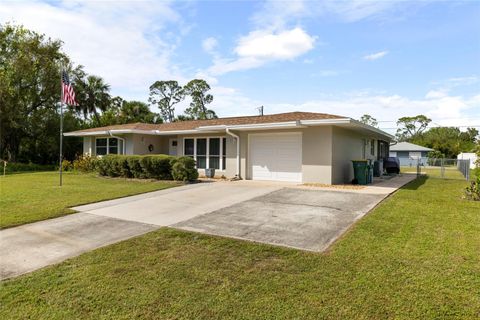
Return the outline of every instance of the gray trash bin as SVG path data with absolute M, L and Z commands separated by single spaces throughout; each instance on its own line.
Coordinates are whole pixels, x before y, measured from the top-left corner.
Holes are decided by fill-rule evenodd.
M 205 169 L 205 176 L 208 178 L 214 178 L 215 174 L 215 169 L 213 168 L 209 168 Z

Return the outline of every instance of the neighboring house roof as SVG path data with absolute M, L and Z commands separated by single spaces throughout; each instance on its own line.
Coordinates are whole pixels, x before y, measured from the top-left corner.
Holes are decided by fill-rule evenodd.
M 66 136 L 84 136 L 106 134 L 139 133 L 161 135 L 206 132 L 218 132 L 226 129 L 239 130 L 244 130 L 286 128 L 303 127 L 312 125 L 333 124 L 350 126 L 354 126 L 371 132 L 375 132 L 391 140 L 393 137 L 387 133 L 375 128 L 361 123 L 351 118 L 322 113 L 304 112 L 292 112 L 285 113 L 257 116 L 228 117 L 215 119 L 182 121 L 170 123 L 156 124 L 134 123 L 93 128 L 65 133 Z
M 433 151 L 434 149 L 429 148 L 414 144 L 407 142 L 400 142 L 396 144 L 390 146 L 390 151 L 395 151 L 393 152 L 402 151 L 406 151 L 419 152 L 423 151 L 427 152 L 429 151 Z

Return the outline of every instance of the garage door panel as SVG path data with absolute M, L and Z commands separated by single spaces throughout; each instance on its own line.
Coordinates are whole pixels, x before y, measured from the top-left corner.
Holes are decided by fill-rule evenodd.
M 250 135 L 250 166 L 251 178 L 255 180 L 267 180 L 290 181 L 301 182 L 302 178 L 301 170 L 302 168 L 302 136 L 298 133 L 291 133 L 287 134 L 257 135 Z

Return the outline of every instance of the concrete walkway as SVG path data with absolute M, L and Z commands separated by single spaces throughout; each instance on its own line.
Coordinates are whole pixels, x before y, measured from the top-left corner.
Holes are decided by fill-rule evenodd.
M 46 220 L 0 231 L 0 279 L 10 278 L 59 262 L 87 251 L 143 234 L 153 230 L 158 227 L 145 224 L 103 217 L 90 214 L 79 213 L 58 218 Z

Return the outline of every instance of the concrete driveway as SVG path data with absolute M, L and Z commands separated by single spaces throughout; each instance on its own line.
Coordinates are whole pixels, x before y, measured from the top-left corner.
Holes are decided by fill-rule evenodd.
M 356 190 L 325 188 L 311 188 L 299 186 L 291 186 L 203 215 L 175 224 L 173 227 L 185 230 L 229 237 L 319 252 L 323 251 L 356 221 L 368 212 L 382 200 L 400 187 L 414 179 L 414 175 L 403 175 L 387 181 L 383 181 L 375 185 Z M 241 183 L 252 185 L 256 183 L 246 181 Z
M 72 208 L 80 213 L 78 213 L 8 229 L 0 230 L 0 279 L 4 279 L 17 276 L 64 260 L 90 250 L 149 232 L 163 226 L 167 226 L 259 196 L 279 189 L 282 185 L 266 185 L 250 186 L 242 184 L 220 182 L 194 184 L 112 200 Z
M 319 190 L 306 190 L 290 188 L 285 188 L 265 195 L 185 221 L 175 224 L 174 227 L 185 230 L 237 238 L 313 251 L 323 251 L 356 220 L 362 216 L 385 197 L 381 195 Z

